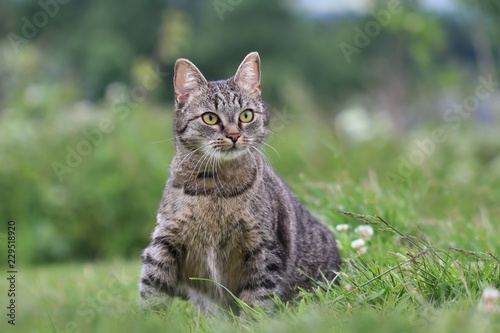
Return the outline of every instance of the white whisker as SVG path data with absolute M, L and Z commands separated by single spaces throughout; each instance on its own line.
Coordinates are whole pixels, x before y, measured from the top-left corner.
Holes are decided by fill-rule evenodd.
M 252 148 L 258 152 L 262 157 L 264 159 L 265 163 L 272 167 L 273 166 L 272 161 L 267 155 L 266 153 L 261 151 L 261 150 L 257 148 L 252 146 Z
M 278 134 L 277 133 L 272 131 L 269 129 L 267 129 L 267 133 L 269 133 L 274 135 L 280 138 L 284 138 Z
M 179 165 L 183 166 L 182 165 L 182 164 L 186 159 L 190 157 L 199 150 L 206 147 L 210 145 L 212 143 L 208 143 L 204 145 L 203 145 L 188 153 L 179 163 Z
M 269 144 L 265 142 L 263 142 L 263 144 L 270 148 L 277 154 L 278 158 L 281 158 L 279 152 L 273 147 Z
M 198 185 L 196 180 L 199 173 L 205 162 L 209 157 L 210 159 L 210 153 L 208 152 L 204 152 L 204 153 L 200 159 L 196 164 L 193 169 L 194 170 L 196 170 L 197 171 L 193 173 L 193 181 L 194 181 L 196 185 L 195 190 L 197 193 L 198 189 Z M 204 180 L 203 189 L 206 190 L 205 177 Z
M 176 137 L 171 137 L 173 138 L 170 138 L 163 140 L 152 142 L 150 143 L 152 144 L 156 144 L 163 143 L 168 141 L 172 142 L 175 138 Z

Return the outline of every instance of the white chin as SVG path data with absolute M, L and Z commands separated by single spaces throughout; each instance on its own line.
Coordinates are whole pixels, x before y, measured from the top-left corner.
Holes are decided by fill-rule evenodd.
M 232 160 L 239 158 L 245 154 L 246 154 L 247 150 L 245 149 L 230 149 L 232 150 L 222 151 L 219 154 L 219 159 L 227 161 Z

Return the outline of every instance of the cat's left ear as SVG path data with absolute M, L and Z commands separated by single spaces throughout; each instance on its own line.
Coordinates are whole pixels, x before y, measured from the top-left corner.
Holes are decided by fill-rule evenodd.
M 234 82 L 243 90 L 251 94 L 256 94 L 260 95 L 261 92 L 260 87 L 260 58 L 258 52 L 253 52 L 248 54 L 240 65 L 234 77 Z

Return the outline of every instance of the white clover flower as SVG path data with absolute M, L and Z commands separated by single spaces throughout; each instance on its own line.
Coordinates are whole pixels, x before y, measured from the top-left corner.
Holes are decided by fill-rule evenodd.
M 369 112 L 363 108 L 353 107 L 348 109 L 342 110 L 335 118 L 335 126 L 339 131 L 341 133 L 345 134 L 354 141 L 360 142 L 370 140 L 374 135 L 373 124 L 373 120 Z
M 359 225 L 355 230 L 355 232 L 359 235 L 361 239 L 366 240 L 368 240 L 373 236 L 374 232 L 373 228 L 369 225 Z
M 337 226 L 335 227 L 337 231 L 341 232 L 343 231 L 347 231 L 349 229 L 349 225 L 347 224 L 337 224 L 339 225 L 335 225 Z
M 500 291 L 493 287 L 486 287 L 483 291 L 480 302 L 479 303 L 479 309 L 485 312 L 490 313 L 495 313 L 500 312 L 498 307 L 496 303 L 497 303 L 500 298 Z
M 482 296 L 482 300 L 485 302 L 495 302 L 499 300 L 500 298 L 500 291 L 493 287 L 488 287 L 484 289 Z
M 362 239 L 358 239 L 356 240 L 355 240 L 351 242 L 351 246 L 352 248 L 357 250 L 365 246 L 365 241 Z

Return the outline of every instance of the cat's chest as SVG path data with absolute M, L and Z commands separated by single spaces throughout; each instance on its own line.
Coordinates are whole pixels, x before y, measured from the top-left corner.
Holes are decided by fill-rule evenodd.
M 181 283 L 189 293 L 200 293 L 223 302 L 230 302 L 228 294 L 215 284 L 204 281 L 196 281 L 191 278 L 204 278 L 217 282 L 235 292 L 244 285 L 247 274 L 245 273 L 246 265 L 245 261 L 253 248 L 261 242 L 258 224 L 248 206 L 248 200 L 245 202 L 230 200 L 223 202 L 212 200 L 208 197 L 202 197 L 195 200 L 188 198 L 182 204 L 182 209 L 178 209 L 170 221 L 167 227 L 175 237 L 181 250 L 179 264 L 179 276 Z
M 226 242 L 228 238 L 241 238 L 258 223 L 252 213 L 252 209 L 247 198 L 229 199 L 206 196 L 193 197 L 180 195 L 175 205 L 170 208 L 170 227 L 174 227 L 178 229 L 180 237 L 186 242 L 196 243 L 210 245 L 219 245 Z
M 167 230 L 176 237 L 176 242 L 182 250 L 181 267 L 181 273 L 187 278 L 195 276 L 208 278 L 220 281 L 231 279 L 231 275 L 235 275 L 236 270 L 240 270 L 244 264 L 245 257 L 260 241 L 259 223 L 252 211 L 249 199 L 216 199 L 208 197 L 178 198 L 181 202 L 178 207 L 169 209 L 172 217 L 168 219 Z

